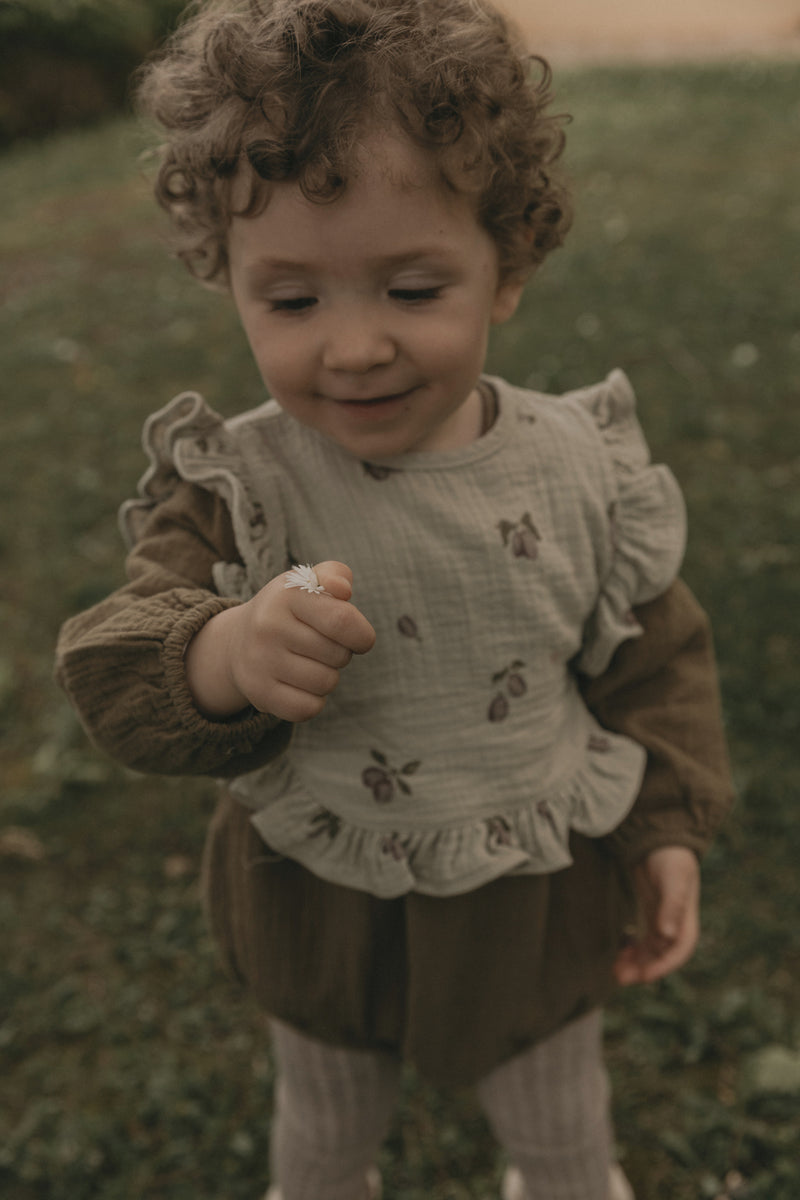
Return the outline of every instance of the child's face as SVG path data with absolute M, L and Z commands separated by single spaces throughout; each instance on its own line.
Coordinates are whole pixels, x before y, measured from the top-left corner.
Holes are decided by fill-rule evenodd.
M 475 386 L 484 362 L 490 324 L 507 319 L 514 312 L 522 286 L 517 283 L 499 284 L 495 244 L 478 223 L 470 200 L 445 188 L 432 157 L 399 137 L 375 136 L 365 140 L 360 169 L 341 197 L 326 205 L 308 201 L 295 183 L 274 184 L 265 210 L 257 216 L 233 218 L 229 236 L 231 284 L 235 302 L 267 389 L 287 412 L 361 459 L 387 457 L 411 451 L 449 449 L 467 444 L 480 434 L 480 405 Z

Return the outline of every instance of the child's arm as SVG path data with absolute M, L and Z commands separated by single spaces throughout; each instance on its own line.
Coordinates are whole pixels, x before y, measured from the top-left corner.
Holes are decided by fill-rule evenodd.
M 94 743 L 124 764 L 140 771 L 167 774 L 206 774 L 226 777 L 253 770 L 286 749 L 292 726 L 275 715 L 265 715 L 251 708 L 221 720 L 211 719 L 197 708 L 187 683 L 184 659 L 187 646 L 211 618 L 235 607 L 235 602 L 216 595 L 211 574 L 216 562 L 240 562 L 226 505 L 211 493 L 187 483 L 180 483 L 172 496 L 153 509 L 126 564 L 129 582 L 102 602 L 66 622 L 59 636 L 55 672 Z
M 629 815 L 605 842 L 626 865 L 633 866 L 653 850 L 672 845 L 683 846 L 702 856 L 732 804 L 734 794 L 722 720 L 712 639 L 708 619 L 688 588 L 679 579 L 660 597 L 634 610 L 644 632 L 641 637 L 623 642 L 603 676 L 581 681 L 585 701 L 601 724 L 610 730 L 630 736 L 647 750 L 647 767 L 637 800 Z
M 645 634 L 622 644 L 604 675 L 583 683 L 586 701 L 604 727 L 631 736 L 647 749 L 648 759 L 640 794 L 629 816 L 605 841 L 630 871 L 639 904 L 641 926 L 633 939 L 619 954 L 615 969 L 620 983 L 648 982 L 664 976 L 687 961 L 696 946 L 699 930 L 699 861 L 734 799 L 720 709 L 714 655 L 708 619 L 685 585 L 678 581 L 661 597 L 635 610 Z

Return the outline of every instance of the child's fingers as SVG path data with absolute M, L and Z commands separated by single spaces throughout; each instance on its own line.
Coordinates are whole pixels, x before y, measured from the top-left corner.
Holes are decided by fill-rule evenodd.
M 351 600 L 353 576 L 351 570 L 346 564 L 333 560 L 328 560 L 314 565 L 314 572 L 326 591 L 336 599 L 347 601 Z
M 367 619 L 349 600 L 352 590 L 352 573 L 346 565 L 335 561 L 328 561 L 315 566 L 314 571 L 325 590 L 322 594 L 310 594 L 299 589 L 292 592 L 291 606 L 294 614 L 298 619 L 326 638 L 353 653 L 364 654 L 371 649 L 375 641 L 375 631 Z
M 696 947 L 699 934 L 699 929 L 694 921 L 689 918 L 678 932 L 674 940 L 666 944 L 662 940 L 659 945 L 658 952 L 649 965 L 647 973 L 647 980 L 653 980 L 663 977 L 684 965 L 691 957 Z
M 286 660 L 278 665 L 275 672 L 275 683 L 292 687 L 318 697 L 324 697 L 330 694 L 339 684 L 340 671 L 317 660 L 298 655 L 288 655 Z
M 317 695 L 286 683 L 274 683 L 271 689 L 269 704 L 264 706 L 263 711 L 268 711 L 271 715 L 292 723 L 300 723 L 313 719 L 323 710 L 327 696 Z
M 318 631 L 303 620 L 296 620 L 287 632 L 284 643 L 285 651 L 291 655 L 298 655 L 339 670 L 347 666 L 352 656 L 352 651 Z
M 257 709 L 287 721 L 298 722 L 307 720 L 319 713 L 327 697 L 339 684 L 341 671 L 349 662 L 351 655 L 349 651 L 296 622 L 307 634 L 306 640 L 313 643 L 311 654 L 299 653 L 286 646 L 274 648 L 269 661 L 255 667 L 251 663 L 245 684 L 247 700 Z
M 674 940 L 667 941 L 661 936 L 646 936 L 643 940 L 624 947 L 617 957 L 614 968 L 616 978 L 620 984 L 649 983 L 664 977 L 682 966 L 690 959 L 696 945 L 699 930 L 688 921 Z
M 699 938 L 699 872 L 696 857 L 689 851 L 680 847 L 666 847 L 652 853 L 638 869 L 635 877 L 641 905 L 642 926 L 638 934 L 619 952 L 614 967 L 616 978 L 622 984 L 651 982 L 667 975 L 685 964 L 693 954 Z
M 639 956 L 640 947 L 629 942 L 618 953 L 613 965 L 613 972 L 617 982 L 622 986 L 628 986 L 641 981 L 640 975 L 641 967 Z

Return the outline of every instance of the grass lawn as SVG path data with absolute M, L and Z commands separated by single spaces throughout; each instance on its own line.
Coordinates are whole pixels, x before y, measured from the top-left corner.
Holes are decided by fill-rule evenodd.
M 154 207 L 136 165 L 137 133 L 123 120 L 12 150 L 0 159 L 0 370 L 2 404 L 0 729 L 0 921 L 5 934 L 0 983 L 0 1193 L 12 1200 L 253 1200 L 265 1187 L 272 1072 L 264 1021 L 218 968 L 196 904 L 199 855 L 213 797 L 210 785 L 135 778 L 94 753 L 50 680 L 53 642 L 61 620 L 121 583 L 121 547 L 113 514 L 144 468 L 138 436 L 144 417 L 182 387 L 196 388 L 226 414 L 260 401 L 262 389 L 226 300 L 196 287 L 160 246 Z M 551 391 L 597 380 L 617 364 L 633 377 L 654 455 L 669 461 L 684 487 L 692 526 L 685 576 L 713 617 L 740 803 L 705 864 L 704 938 L 698 957 L 676 979 L 620 995 L 607 1012 L 619 1147 L 639 1200 L 796 1200 L 800 1193 L 800 888 L 798 622 L 800 607 L 800 67 L 746 63 L 704 69 L 580 70 L 561 79 L 561 103 L 574 114 L 568 159 L 579 203 L 569 244 L 545 265 L 517 319 L 495 340 L 489 369 Z M 384 1160 L 387 1200 L 475 1200 L 496 1195 L 501 1164 L 471 1095 L 431 1091 L 410 1074 Z

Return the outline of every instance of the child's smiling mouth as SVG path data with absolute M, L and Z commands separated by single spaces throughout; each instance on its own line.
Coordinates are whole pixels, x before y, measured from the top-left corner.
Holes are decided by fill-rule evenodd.
M 416 385 L 402 391 L 364 398 L 327 396 L 327 398 L 336 404 L 355 411 L 367 411 L 376 410 L 406 400 L 417 390 Z

